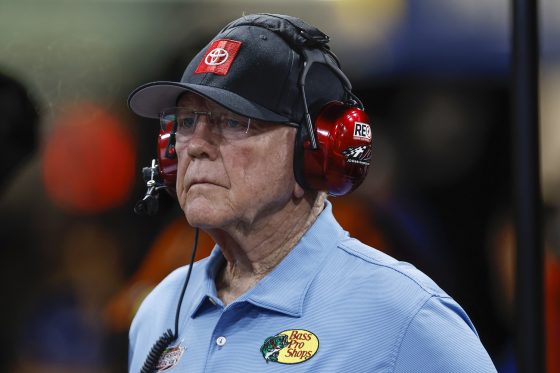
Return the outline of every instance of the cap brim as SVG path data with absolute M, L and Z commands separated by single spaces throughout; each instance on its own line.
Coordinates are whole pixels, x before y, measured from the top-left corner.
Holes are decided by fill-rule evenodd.
M 225 107 L 234 113 L 256 119 L 273 122 L 284 123 L 288 123 L 291 121 L 286 117 L 282 116 L 229 91 L 214 87 L 194 84 L 165 81 L 159 81 L 143 85 L 134 90 L 129 96 L 128 101 L 128 105 L 133 112 L 143 117 L 152 118 L 158 118 L 163 109 L 176 106 L 179 96 L 185 92 L 193 92 L 213 101 Z

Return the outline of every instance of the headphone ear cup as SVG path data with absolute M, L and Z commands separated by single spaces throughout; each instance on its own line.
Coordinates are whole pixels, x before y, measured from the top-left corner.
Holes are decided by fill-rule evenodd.
M 356 189 L 365 180 L 370 163 L 372 152 L 372 136 L 370 123 L 365 111 L 338 101 L 333 101 L 323 106 L 315 120 L 314 125 L 318 149 L 312 150 L 309 139 L 299 140 L 303 142 L 301 147 L 303 151 L 302 164 L 303 184 L 310 189 L 327 191 L 329 195 L 342 196 Z M 296 171 L 296 181 L 298 176 Z

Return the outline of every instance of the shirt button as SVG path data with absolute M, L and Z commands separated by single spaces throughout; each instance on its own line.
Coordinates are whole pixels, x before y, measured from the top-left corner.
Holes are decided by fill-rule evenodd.
M 221 336 L 216 339 L 216 344 L 221 347 L 225 345 L 227 340 L 226 339 L 224 336 Z

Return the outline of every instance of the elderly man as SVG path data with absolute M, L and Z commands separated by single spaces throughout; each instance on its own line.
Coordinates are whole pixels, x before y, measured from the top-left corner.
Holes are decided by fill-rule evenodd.
M 140 115 L 161 119 L 166 160 L 176 159 L 176 196 L 189 224 L 207 231 L 217 244 L 210 257 L 173 272 L 145 299 L 130 328 L 129 372 L 175 371 L 180 372 L 378 372 L 487 372 L 495 370 L 467 315 L 447 294 L 421 272 L 351 238 L 334 219 L 326 194 L 342 195 L 355 188 L 365 176 L 371 151 L 370 125 L 327 43 L 329 37 L 295 17 L 264 14 L 242 17 L 225 27 L 189 64 L 180 82 L 153 82 L 137 88 L 128 99 L 131 109 Z

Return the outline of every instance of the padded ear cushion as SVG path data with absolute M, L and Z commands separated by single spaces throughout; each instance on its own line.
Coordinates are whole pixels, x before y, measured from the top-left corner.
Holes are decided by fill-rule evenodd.
M 304 145 L 306 141 L 309 142 L 309 138 L 307 134 L 306 126 L 300 125 L 298 128 L 295 140 L 294 152 L 293 163 L 293 167 L 295 179 L 298 184 L 303 188 L 307 190 L 312 189 L 306 182 L 304 172 Z
M 371 125 L 365 112 L 358 108 L 337 101 L 333 101 L 324 106 L 314 120 L 314 125 L 318 149 L 311 149 L 311 144 L 308 138 L 304 136 L 297 136 L 298 141 L 294 156 L 294 171 L 299 184 L 308 189 L 327 191 L 329 195 L 339 196 L 347 194 L 359 186 L 365 178 L 369 167 L 372 153 L 372 142 Z

